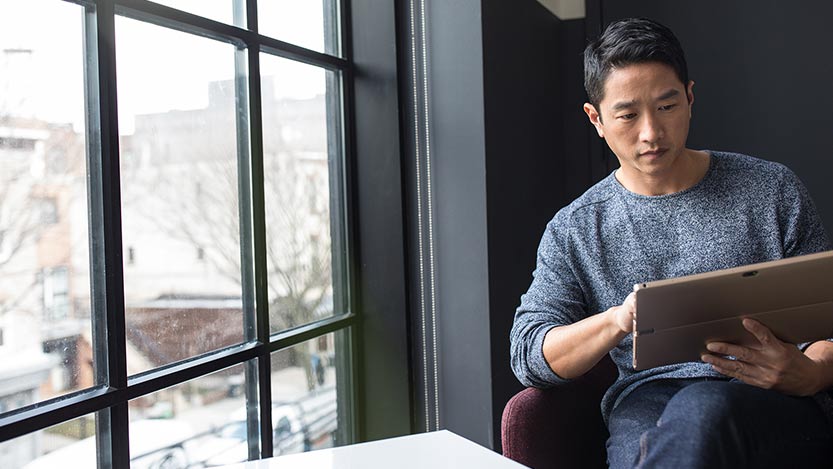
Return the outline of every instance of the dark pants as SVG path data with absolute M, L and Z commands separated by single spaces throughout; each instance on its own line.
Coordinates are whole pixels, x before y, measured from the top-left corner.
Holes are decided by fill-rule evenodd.
M 608 424 L 610 436 L 607 442 L 608 462 L 611 468 L 740 468 L 833 467 L 833 433 L 830 425 L 817 403 L 810 397 L 798 398 L 733 381 L 697 379 L 657 380 L 640 386 L 619 403 L 610 416 Z

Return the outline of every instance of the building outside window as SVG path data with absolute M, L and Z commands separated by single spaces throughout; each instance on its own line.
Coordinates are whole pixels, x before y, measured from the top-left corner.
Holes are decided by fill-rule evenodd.
M 43 286 L 43 310 L 46 321 L 65 319 L 69 314 L 70 303 L 69 298 L 69 280 L 67 267 L 63 266 L 59 266 L 52 268 L 44 269 L 41 274 Z
M 345 95 L 352 65 L 343 53 L 343 7 L 339 0 L 195 2 L 20 0 L 0 3 L 0 332 L 0 467 L 126 467 L 200 467 L 347 444 L 355 439 L 353 336 L 357 321 L 351 309 L 350 247 L 344 141 L 351 115 Z

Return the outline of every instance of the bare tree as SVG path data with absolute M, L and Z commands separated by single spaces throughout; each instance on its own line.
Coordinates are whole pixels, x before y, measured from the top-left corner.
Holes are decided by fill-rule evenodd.
M 0 172 L 0 276 L 19 277 L 27 278 L 24 285 L 20 285 L 19 281 L 15 281 L 14 287 L 8 290 L 13 293 L 9 296 L 0 297 L 0 315 L 15 308 L 30 294 L 31 290 L 37 283 L 34 273 L 23 272 L 21 276 L 11 270 L 14 266 L 14 261 L 19 260 L 21 252 L 35 241 L 41 228 L 34 192 L 34 185 L 31 179 L 27 177 L 27 168 L 3 168 Z
M 37 233 L 39 226 L 33 195 L 35 182 L 29 174 L 33 151 L 27 152 L 15 147 L 20 146 L 21 140 L 6 136 L 0 138 L 0 212 L 0 274 L 18 256 L 21 250 Z M 21 123 L 32 120 L 15 118 L 14 114 L 22 107 L 25 100 L 22 96 L 13 92 L 9 61 L 12 56 L 23 55 L 23 49 L 3 49 L 2 54 L 2 78 L 0 82 L 0 127 L 11 129 L 19 127 Z M 19 301 L 20 294 L 17 299 L 4 301 L 0 298 L 0 313 L 6 311 Z M 26 51 L 25 56 L 31 55 L 31 51 Z
M 331 258 L 328 197 L 317 186 L 328 183 L 326 159 L 304 159 L 287 151 L 279 155 L 268 155 L 265 164 L 266 246 L 271 331 L 283 330 L 307 323 L 332 313 Z M 202 160 L 185 163 L 168 162 L 153 168 L 145 167 L 125 176 L 130 183 L 123 185 L 125 210 L 134 211 L 169 238 L 183 242 L 204 253 L 204 259 L 217 274 L 236 284 L 241 285 L 240 227 L 239 222 L 238 173 L 235 160 L 207 157 Z M 297 346 L 293 351 L 297 363 L 305 368 L 309 389 L 313 388 L 316 380 L 309 351 Z
M 39 282 L 38 273 L 42 267 L 36 251 L 31 251 L 50 224 L 57 223 L 60 212 L 55 196 L 56 192 L 71 190 L 69 184 L 85 182 L 82 176 L 72 180 L 72 175 L 80 170 L 83 175 L 83 146 L 79 137 L 67 126 L 56 126 L 32 119 L 13 118 L 7 114 L 0 114 L 0 127 L 36 130 L 43 136 L 40 140 L 26 139 L 0 138 L 0 228 L 0 276 L 7 277 L 7 284 L 12 284 L 11 295 L 0 298 L 0 314 L 22 307 Z M 66 250 L 59 258 L 51 261 L 63 265 L 69 264 L 70 250 Z
M 321 181 L 308 180 L 301 169 L 301 159 L 291 156 L 286 156 L 284 165 L 278 156 L 267 161 L 266 168 L 265 194 L 267 214 L 267 251 L 270 298 L 270 317 L 273 329 L 284 329 L 300 325 L 315 319 L 321 308 L 332 307 L 326 303 L 332 294 L 331 249 L 329 226 L 329 209 L 315 206 L 321 197 L 327 200 L 326 194 L 319 193 Z M 312 171 L 326 175 L 326 160 L 322 171 Z M 323 162 L 312 160 L 308 164 L 317 165 Z M 331 314 L 331 309 L 323 313 Z

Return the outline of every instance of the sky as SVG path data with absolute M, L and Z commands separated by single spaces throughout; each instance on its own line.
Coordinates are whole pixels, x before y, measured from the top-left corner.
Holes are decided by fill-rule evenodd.
M 60 0 L 0 0 L 0 112 L 37 118 L 56 123 L 72 123 L 77 131 L 83 130 L 84 110 L 82 25 L 83 7 Z M 234 65 L 234 48 L 228 44 L 117 16 L 116 27 L 117 76 L 120 134 L 132 133 L 134 115 L 205 107 L 208 102 L 208 81 L 233 79 Z M 316 50 L 324 51 L 322 0 L 261 0 L 259 6 L 260 32 Z M 276 76 L 275 97 L 307 98 L 324 92 L 324 73 L 321 69 L 273 57 L 261 55 L 262 76 Z M 160 0 L 159 3 L 228 23 L 232 23 L 232 0 Z
M 28 1 L 0 0 L 0 112 L 17 115 L 36 116 L 54 122 L 83 122 L 83 61 L 81 53 L 81 10 L 79 6 L 54 0 L 32 0 Z M 49 11 L 47 15 L 38 15 L 44 11 Z

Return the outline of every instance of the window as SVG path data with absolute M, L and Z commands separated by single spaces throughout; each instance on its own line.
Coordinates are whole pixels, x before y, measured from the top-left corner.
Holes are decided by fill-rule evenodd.
M 131 1 L 19 0 L 0 4 L 0 328 L 11 331 L 0 355 L 0 375 L 8 376 L 25 360 L 14 383 L 1 377 L 0 467 L 47 466 L 68 458 L 109 467 L 180 466 L 185 461 L 221 464 L 348 443 L 356 439 L 354 348 L 357 320 L 352 309 L 351 262 L 345 139 L 351 114 L 344 90 L 352 79 L 351 62 L 342 55 L 341 1 Z M 53 212 L 45 211 L 43 194 L 51 196 Z
M 36 141 L 31 139 L 14 138 L 4 137 L 0 137 L 0 147 L 7 149 L 23 151 L 33 151 L 35 148 Z
M 53 198 L 42 198 L 39 203 L 40 217 L 41 218 L 40 223 L 44 225 L 50 225 L 58 223 L 59 219 L 58 209 L 56 200 Z
M 76 358 L 49 344 L 89 341 L 92 326 L 89 276 L 88 187 L 85 148 L 88 143 L 84 113 L 83 7 L 72 3 L 40 0 L 31 2 L 3 2 L 0 6 L 0 136 L 5 140 L 0 146 L 0 324 L 6 332 L 5 344 L 0 355 L 2 382 L 0 397 L 9 413 L 75 392 L 89 390 L 95 385 L 92 366 L 75 366 Z M 0 466 L 16 467 L 23 464 L 0 459 Z M 30 454 L 27 450 L 1 454 Z
M 70 303 L 69 302 L 69 279 L 67 267 L 63 266 L 56 267 L 45 269 L 42 274 L 43 284 L 43 309 L 46 320 L 56 320 L 66 318 L 69 314 Z

